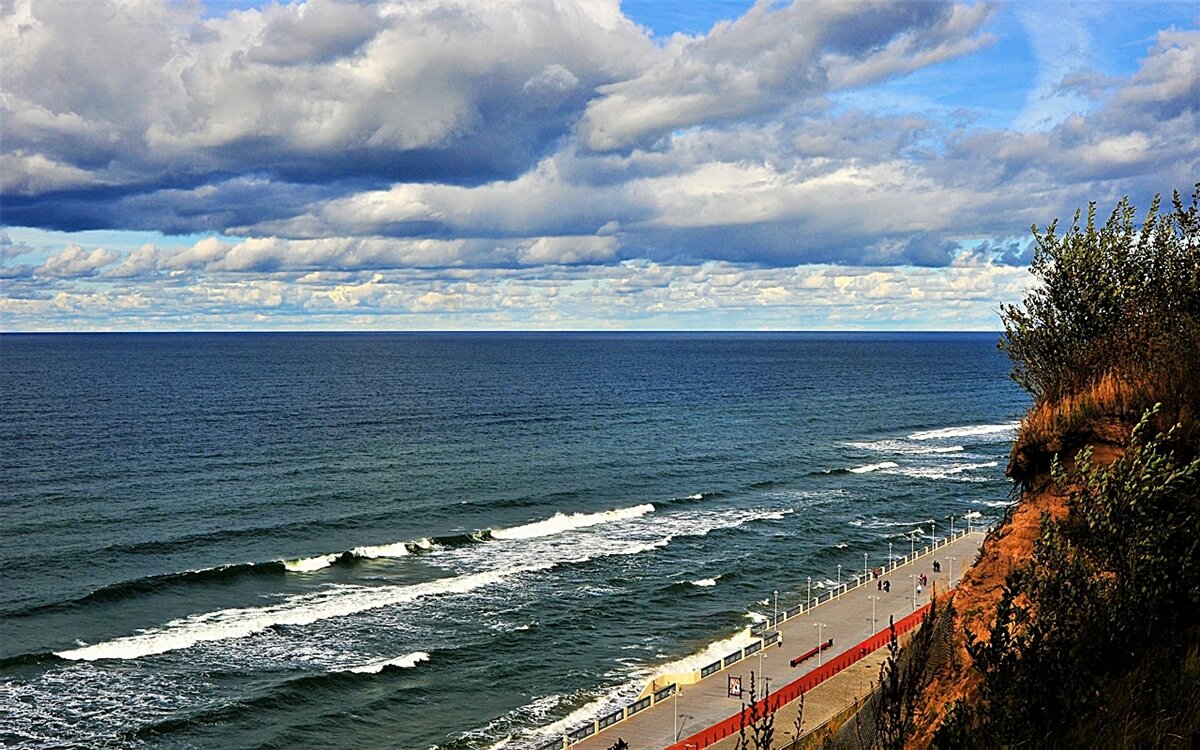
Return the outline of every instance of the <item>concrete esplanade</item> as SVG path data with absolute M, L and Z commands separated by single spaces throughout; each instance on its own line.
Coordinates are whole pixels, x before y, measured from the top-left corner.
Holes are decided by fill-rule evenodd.
M 943 592 L 955 586 L 966 567 L 972 564 L 985 535 L 984 531 L 964 530 L 869 571 L 859 571 L 836 589 L 772 617 L 754 628 L 750 644 L 691 673 L 656 676 L 636 702 L 569 730 L 563 737 L 548 738 L 536 750 L 607 750 L 623 739 L 631 750 L 701 750 L 736 732 L 735 727 L 744 702 L 750 703 L 750 676 L 753 671 L 760 699 L 765 684 L 770 687 L 772 707 L 792 700 L 885 645 L 889 637 L 889 618 L 894 618 L 898 631 L 906 631 L 916 625 L 933 591 Z M 743 696 L 730 695 L 730 677 L 740 679 Z M 920 575 L 927 576 L 928 585 L 918 588 Z M 879 587 L 882 581 L 890 582 L 890 592 Z M 938 562 L 941 572 L 934 572 L 933 562 Z M 806 731 L 814 724 L 805 720 Z M 788 728 L 777 725 L 777 733 Z M 818 648 L 831 639 L 832 645 Z

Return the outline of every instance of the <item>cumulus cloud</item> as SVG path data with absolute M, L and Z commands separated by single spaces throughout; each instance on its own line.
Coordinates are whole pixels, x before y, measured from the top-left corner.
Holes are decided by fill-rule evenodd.
M 696 38 L 675 36 L 655 64 L 637 77 L 599 87 L 600 96 L 589 103 L 581 125 L 582 141 L 592 149 L 607 150 L 644 145 L 673 130 L 739 117 L 761 115 L 822 94 L 832 87 L 854 86 L 904 73 L 974 50 L 987 39 L 972 38 L 990 12 L 987 6 L 957 7 L 941 2 L 895 3 L 878 0 L 825 0 L 778 6 L 768 0 L 761 0 L 739 20 L 718 24 L 709 34 Z
M 33 272 L 38 276 L 63 277 L 83 277 L 95 275 L 100 269 L 116 260 L 119 256 L 118 251 L 99 248 L 88 251 L 76 244 L 72 244 L 56 255 L 50 257 Z
M 378 4 L 348 0 L 314 0 L 233 13 L 223 18 L 201 19 L 196 5 L 154 0 L 51 2 L 16 0 L 0 24 L 5 82 L 6 152 L 24 155 L 16 185 L 31 194 L 62 187 L 68 175 L 81 185 L 85 175 L 72 173 L 37 179 L 51 164 L 72 167 L 103 184 L 188 186 L 206 174 L 261 172 L 291 180 L 325 180 L 331 175 L 374 178 L 467 181 L 520 172 L 565 132 L 592 88 L 630 75 L 655 48 L 643 31 L 620 14 L 616 0 L 562 3 L 551 0 L 488 2 L 449 0 Z

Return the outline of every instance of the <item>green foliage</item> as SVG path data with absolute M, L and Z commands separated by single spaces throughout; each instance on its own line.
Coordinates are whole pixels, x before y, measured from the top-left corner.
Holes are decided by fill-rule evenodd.
M 901 750 L 906 747 L 912 737 L 917 717 L 922 705 L 923 694 L 932 678 L 931 659 L 938 617 L 942 614 L 935 595 L 918 628 L 903 649 L 899 645 L 894 619 L 889 619 L 888 659 L 880 666 L 879 691 L 873 706 L 872 715 L 875 734 L 869 746 L 893 750 Z
M 1182 689 L 1200 690 L 1200 673 L 1186 657 L 1200 617 L 1200 463 L 1179 439 L 1178 430 L 1153 434 L 1155 410 L 1148 411 L 1132 432 L 1122 456 L 1107 466 L 1095 465 L 1087 448 L 1078 455 L 1072 470 L 1055 460 L 1052 478 L 1068 499 L 1068 514 L 1059 522 L 1044 516 L 1032 561 L 1009 576 L 987 640 L 967 635 L 967 651 L 982 680 L 980 701 L 959 704 L 947 715 L 934 740 L 939 747 L 975 746 L 1104 744 L 1120 736 L 1120 744 L 1162 744 L 1173 731 L 1200 731 L 1200 706 L 1174 703 L 1171 696 Z M 1143 722 L 1146 707 L 1160 706 L 1153 721 Z
M 1180 397 L 1200 405 L 1200 391 L 1190 374 L 1197 352 L 1197 334 L 1200 329 L 1200 182 L 1187 207 L 1176 192 L 1172 211 L 1162 215 L 1157 195 L 1140 229 L 1136 224 L 1136 209 L 1124 198 L 1102 226 L 1096 224 L 1096 203 L 1090 203 L 1085 223 L 1081 227 L 1079 211 L 1066 233 L 1059 235 L 1057 220 L 1043 232 L 1033 227 L 1036 246 L 1031 270 L 1040 282 L 1020 305 L 1001 305 L 1005 334 L 999 345 L 1013 360 L 1012 378 L 1033 395 L 1040 405 L 1086 391 L 1107 375 L 1117 375 L 1132 382 L 1148 382 L 1165 392 L 1181 386 Z

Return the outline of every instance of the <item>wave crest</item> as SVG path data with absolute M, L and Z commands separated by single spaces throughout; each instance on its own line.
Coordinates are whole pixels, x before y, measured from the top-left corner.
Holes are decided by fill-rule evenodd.
M 849 472 L 857 474 L 868 473 L 884 469 L 890 469 L 900 467 L 897 463 L 890 461 L 885 461 L 874 464 L 870 464 L 849 469 Z
M 346 672 L 362 674 L 377 674 L 390 667 L 400 669 L 414 668 L 420 662 L 428 661 L 430 657 L 427 652 L 414 652 L 396 658 L 373 662 L 358 666 L 335 670 L 339 672 Z
M 911 440 L 924 440 L 960 437 L 967 437 L 1014 432 L 1020 425 L 1019 420 L 1002 424 L 972 425 L 914 432 L 907 437 Z
M 548 536 L 579 528 L 584 528 L 605 523 L 639 517 L 656 510 L 654 504 L 644 504 L 631 507 L 594 513 L 576 513 L 568 515 L 558 512 L 548 519 L 510 528 L 491 530 L 492 539 L 517 540 Z

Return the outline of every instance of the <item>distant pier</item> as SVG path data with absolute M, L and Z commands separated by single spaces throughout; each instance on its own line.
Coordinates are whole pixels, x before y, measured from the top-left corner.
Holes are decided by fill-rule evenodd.
M 859 572 L 839 587 L 770 618 L 752 629 L 752 643 L 692 672 L 658 676 L 634 702 L 591 721 L 569 728 L 563 736 L 546 739 L 536 750 L 607 750 L 621 739 L 633 750 L 703 749 L 737 732 L 737 719 L 744 698 L 749 703 L 750 676 L 753 671 L 759 694 L 768 683 L 773 700 L 791 701 L 884 646 L 889 639 L 888 622 L 893 617 L 898 631 L 907 631 L 918 623 L 933 590 L 944 592 L 958 584 L 966 567 L 972 564 L 986 532 L 966 529 L 883 565 Z M 742 697 L 731 695 L 731 677 L 744 690 Z M 890 581 L 890 592 L 877 588 L 877 581 Z M 916 591 L 921 574 L 929 584 Z

